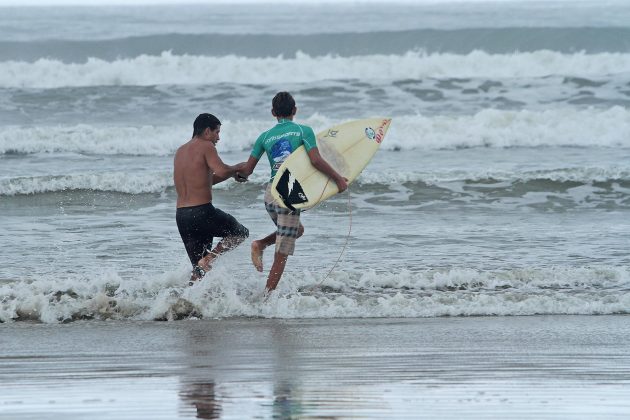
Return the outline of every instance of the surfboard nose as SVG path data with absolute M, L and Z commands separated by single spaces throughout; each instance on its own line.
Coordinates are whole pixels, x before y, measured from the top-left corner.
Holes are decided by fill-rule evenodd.
M 382 118 L 380 125 L 376 128 L 375 133 L 375 138 L 376 142 L 380 144 L 384 138 L 387 132 L 392 120 L 391 118 Z

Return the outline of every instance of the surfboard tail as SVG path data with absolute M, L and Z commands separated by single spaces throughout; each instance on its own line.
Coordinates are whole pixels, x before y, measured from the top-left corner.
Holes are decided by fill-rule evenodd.
M 294 205 L 301 204 L 309 201 L 300 183 L 291 173 L 289 169 L 285 169 L 281 175 L 276 187 L 276 189 L 284 205 L 292 211 L 296 211 Z

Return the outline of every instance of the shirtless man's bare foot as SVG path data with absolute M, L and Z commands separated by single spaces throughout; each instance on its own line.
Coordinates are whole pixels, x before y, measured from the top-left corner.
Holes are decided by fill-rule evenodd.
M 195 267 L 191 273 L 190 279 L 188 284 L 189 286 L 193 286 L 195 282 L 199 281 L 201 279 L 205 276 L 206 272 L 207 271 L 198 266 L 195 266 Z
M 198 261 L 197 266 L 193 269 L 189 283 L 189 286 L 193 286 L 194 282 L 198 281 L 204 277 L 206 273 L 212 269 L 212 264 L 214 260 L 217 256 L 215 253 L 211 252 Z
M 201 268 L 206 272 L 210 271 L 212 268 L 212 264 L 217 255 L 212 252 L 209 252 L 208 254 L 198 261 L 197 265 Z

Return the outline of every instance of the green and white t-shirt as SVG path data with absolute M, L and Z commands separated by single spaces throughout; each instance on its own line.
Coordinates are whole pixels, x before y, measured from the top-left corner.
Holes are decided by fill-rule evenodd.
M 271 180 L 275 176 L 276 172 L 287 157 L 300 146 L 304 145 L 307 152 L 312 149 L 317 147 L 316 138 L 312 128 L 307 126 L 298 124 L 286 119 L 281 119 L 276 126 L 262 133 L 255 142 L 251 155 L 258 160 L 266 151 L 271 167 Z

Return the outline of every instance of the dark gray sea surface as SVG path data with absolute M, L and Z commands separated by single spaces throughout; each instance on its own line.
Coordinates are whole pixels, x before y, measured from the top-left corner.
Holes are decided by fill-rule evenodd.
M 250 266 L 248 243 L 221 259 L 203 282 L 191 289 L 187 287 L 188 263 L 174 220 L 171 156 L 67 156 L 60 175 L 46 175 L 54 165 L 46 154 L 5 156 L 5 167 L 15 174 L 3 188 L 23 188 L 21 192 L 6 191 L 1 204 L 2 241 L 10 245 L 0 257 L 3 268 L 1 319 L 35 319 L 51 322 L 89 318 L 172 319 L 183 298 L 187 303 L 185 314 L 212 317 L 269 316 L 278 317 L 420 316 L 561 313 L 617 313 L 627 311 L 629 282 L 627 245 L 630 231 L 627 215 L 630 206 L 628 168 L 616 166 L 627 159 L 628 149 L 547 147 L 543 148 L 476 148 L 445 150 L 381 151 L 348 192 L 304 213 L 305 236 L 299 241 L 278 293 L 279 305 L 272 311 L 259 300 L 265 279 Z M 246 185 L 230 181 L 214 190 L 214 205 L 235 215 L 249 229 L 253 240 L 274 230 L 261 202 L 269 171 L 261 164 Z M 244 161 L 248 152 L 224 152 L 227 162 Z M 32 162 L 26 170 L 19 162 L 25 158 Z M 271 264 L 272 252 L 265 255 L 265 266 Z M 32 254 L 36 246 L 38 258 L 22 258 Z
M 0 10 L 0 321 L 145 320 L 192 318 L 319 318 L 561 314 L 624 314 L 629 312 L 630 186 L 630 8 L 625 1 L 511 2 L 411 4 L 245 5 L 122 7 L 15 7 Z M 260 297 L 266 279 L 250 265 L 249 243 L 220 259 L 204 281 L 189 289 L 187 283 L 190 267 L 174 221 L 173 154 L 192 134 L 192 122 L 199 113 L 211 112 L 223 121 L 218 151 L 228 164 L 246 160 L 258 135 L 275 124 L 270 112 L 273 94 L 284 89 L 293 92 L 298 108 L 297 120 L 319 132 L 346 121 L 371 117 L 392 117 L 392 125 L 376 156 L 348 191 L 303 214 L 306 231 L 269 306 Z M 261 202 L 269 171 L 265 157 L 244 186 L 231 181 L 215 186 L 214 204 L 238 218 L 256 239 L 274 230 Z M 273 253 L 267 252 L 263 261 L 268 268 Z

